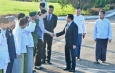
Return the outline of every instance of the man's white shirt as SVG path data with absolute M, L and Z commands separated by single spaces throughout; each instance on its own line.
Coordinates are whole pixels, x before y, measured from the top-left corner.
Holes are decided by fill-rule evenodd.
M 75 13 L 74 18 L 74 22 L 77 24 L 78 28 L 78 34 L 82 34 L 87 32 L 86 29 L 85 21 L 84 16 L 80 15 L 78 17 Z
M 0 64 L 0 69 L 4 69 L 5 66 L 10 62 L 8 48 L 6 35 L 5 37 L 5 32 L 1 27 L 0 29 L 0 61 L 1 59 Z
M 36 23 L 34 22 L 29 22 L 29 24 L 30 25 L 26 26 L 27 27 L 23 29 L 23 33 L 25 36 L 24 35 L 25 40 L 23 41 L 25 41 L 27 46 L 30 47 L 34 47 L 34 43 L 32 34 L 31 33 L 35 31 Z
M 16 51 L 17 55 L 21 55 L 21 53 L 26 53 L 27 52 L 26 47 L 25 39 L 24 36 L 23 31 L 20 26 L 17 26 L 13 31 L 14 38 L 16 47 Z M 19 24 L 18 23 L 18 25 L 19 25 Z

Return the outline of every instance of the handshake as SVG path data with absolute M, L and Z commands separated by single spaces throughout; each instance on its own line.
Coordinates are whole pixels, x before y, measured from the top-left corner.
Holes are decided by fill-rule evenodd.
M 55 37 L 56 35 L 57 34 L 51 33 L 50 32 L 50 36 Z

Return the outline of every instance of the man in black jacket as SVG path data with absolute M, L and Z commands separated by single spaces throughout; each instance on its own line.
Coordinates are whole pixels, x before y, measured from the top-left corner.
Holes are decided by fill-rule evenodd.
M 76 62 L 76 57 L 75 53 L 76 55 L 75 51 L 77 42 L 75 41 L 77 41 L 78 31 L 78 27 L 77 26 L 73 21 L 74 18 L 72 14 L 68 14 L 67 17 L 67 23 L 63 31 L 62 31 L 58 33 L 57 32 L 55 36 L 59 37 L 60 36 L 64 35 L 65 33 L 65 42 L 66 40 L 65 49 L 65 54 L 66 68 L 62 70 L 73 72 L 75 72 Z
M 55 28 L 57 24 L 57 16 L 53 14 L 54 8 L 51 4 L 48 9 L 48 13 L 46 18 L 44 20 L 45 29 L 48 31 L 52 32 L 53 33 Z M 45 63 L 45 59 L 46 60 L 48 64 L 53 64 L 50 62 L 51 58 L 51 54 L 52 42 L 53 38 L 48 34 L 44 34 L 44 41 L 43 54 L 43 63 Z M 46 54 L 46 43 L 47 45 L 47 57 Z

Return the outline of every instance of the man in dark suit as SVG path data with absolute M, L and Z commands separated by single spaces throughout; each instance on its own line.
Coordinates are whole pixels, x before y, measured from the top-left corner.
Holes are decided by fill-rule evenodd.
M 75 72 L 76 62 L 76 55 L 75 51 L 77 42 L 76 43 L 78 34 L 78 28 L 76 24 L 75 24 L 73 20 L 74 18 L 75 17 L 71 14 L 68 14 L 67 17 L 67 23 L 63 31 L 60 32 L 55 35 L 56 36 L 58 37 L 65 34 L 65 42 L 66 40 L 65 49 L 65 54 L 66 68 L 62 70 L 68 71 L 69 70 L 71 72 Z
M 44 20 L 45 29 L 48 31 L 52 32 L 53 34 L 54 30 L 55 26 L 56 28 L 57 22 L 57 16 L 53 14 L 54 8 L 51 4 L 48 9 L 48 14 L 46 18 Z M 44 41 L 43 54 L 43 63 L 45 63 L 45 59 L 46 60 L 48 64 L 53 64 L 50 62 L 51 58 L 51 54 L 52 40 L 53 38 L 48 34 L 44 34 Z M 46 43 L 47 45 L 47 57 L 46 54 Z
M 6 35 L 7 39 L 8 49 L 10 59 L 10 63 L 9 61 L 7 68 L 6 73 L 12 73 L 12 69 L 14 61 L 14 60 L 16 57 L 16 50 L 15 46 L 14 37 L 12 33 L 12 31 L 15 27 L 15 20 L 14 22 L 15 18 L 14 16 L 7 16 L 6 19 L 7 17 L 9 21 L 9 25 L 7 26 L 9 26 L 6 31 Z

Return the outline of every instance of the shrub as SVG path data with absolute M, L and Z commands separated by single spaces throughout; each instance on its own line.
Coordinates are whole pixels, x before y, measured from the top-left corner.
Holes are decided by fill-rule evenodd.
M 108 5 L 110 4 L 106 5 L 103 9 L 106 11 L 110 10 L 110 5 Z
M 48 2 L 57 3 L 58 3 L 58 0 L 47 0 Z

